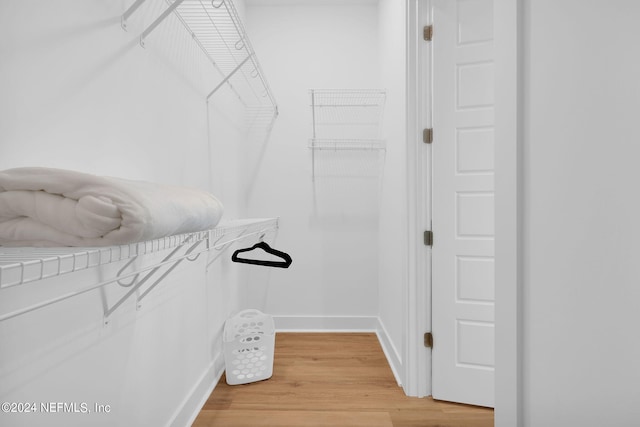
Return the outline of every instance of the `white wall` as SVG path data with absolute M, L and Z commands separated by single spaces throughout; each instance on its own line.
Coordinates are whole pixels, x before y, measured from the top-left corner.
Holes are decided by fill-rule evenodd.
M 248 265 L 254 275 L 250 282 L 269 275 L 269 287 L 253 287 L 254 306 L 279 317 L 277 327 L 310 328 L 339 328 L 360 327 L 378 315 L 378 215 L 379 175 L 367 176 L 368 172 L 381 166 L 369 151 L 360 153 L 357 161 L 346 153 L 332 156 L 322 153 L 318 159 L 316 180 L 312 181 L 311 154 L 307 144 L 312 132 L 309 89 L 350 89 L 379 88 L 377 2 L 274 1 L 252 1 L 247 3 L 247 29 L 278 102 L 280 113 L 269 142 L 252 174 L 254 180 L 248 184 L 248 215 L 281 216 L 281 226 L 276 247 L 292 254 L 294 264 L 287 270 L 264 271 Z
M 521 148 L 520 144 L 521 118 L 519 103 L 522 95 L 521 91 L 520 58 L 521 36 L 519 32 L 520 17 L 519 0 L 493 0 L 494 15 L 495 93 L 495 254 L 496 261 L 495 276 L 495 368 L 495 425 L 499 427 L 522 426 L 521 409 L 521 361 L 522 357 L 521 308 L 520 270 L 521 252 L 520 248 L 521 238 L 521 204 L 519 198 L 521 191 L 521 178 L 518 172 L 521 165 Z
M 557 1 L 524 1 L 523 66 L 524 80 L 523 123 L 523 233 L 522 237 L 523 313 L 523 417 L 525 426 L 632 426 L 640 421 L 640 366 L 640 344 L 638 329 L 640 322 L 640 248 L 638 185 L 640 178 L 637 120 L 640 109 L 640 57 L 638 53 L 640 3 L 633 1 L 587 2 L 576 0 Z
M 212 190 L 225 204 L 227 219 L 242 215 L 244 203 L 237 179 L 237 148 L 243 134 L 239 105 L 227 91 L 221 89 L 207 109 L 204 98 L 220 79 L 173 15 L 150 35 L 144 49 L 137 43 L 139 33 L 167 4 L 163 1 L 148 1 L 130 20 L 128 33 L 120 28 L 120 16 L 133 1 L 67 0 L 59 1 L 1 2 L 0 7 L 0 150 L 0 169 L 22 166 L 47 166 Z M 108 327 L 102 326 L 102 294 L 97 291 L 0 323 L 0 401 L 21 402 L 86 402 L 112 405 L 110 414 L 0 414 L 1 425 L 92 425 L 96 426 L 167 425 L 173 418 L 191 415 L 179 412 L 192 390 L 215 372 L 214 362 L 221 352 L 219 334 L 226 316 L 242 306 L 243 296 L 237 280 L 238 270 L 224 257 L 206 272 L 203 256 L 195 264 L 179 266 L 149 297 L 138 312 L 131 299 L 114 314 Z M 54 287 L 63 292 L 98 281 L 121 266 L 113 266 L 0 291 L 3 303 L 22 299 L 30 301 Z M 121 289 L 112 284 L 105 289 L 109 303 Z
M 406 323 L 407 273 L 408 235 L 407 192 L 409 187 L 407 181 L 406 110 L 406 1 L 382 0 L 379 3 L 379 62 L 382 86 L 386 88 L 388 95 L 386 109 L 384 132 L 387 139 L 386 163 L 381 188 L 380 205 L 380 228 L 378 240 L 379 250 L 379 317 L 390 341 L 389 351 L 393 352 L 389 357 L 400 362 L 407 356 L 403 352 Z M 402 375 L 403 371 L 396 366 L 398 375 Z

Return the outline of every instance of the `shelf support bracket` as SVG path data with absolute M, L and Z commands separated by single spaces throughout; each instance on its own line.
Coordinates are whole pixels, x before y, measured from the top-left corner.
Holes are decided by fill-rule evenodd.
M 137 299 L 137 308 L 140 308 L 140 303 L 148 293 L 168 275 L 185 259 L 189 261 L 195 261 L 199 256 L 199 254 L 192 258 L 186 257 L 182 257 L 169 267 L 165 273 L 164 273 L 140 295 Z M 185 255 L 189 255 L 199 246 L 202 241 L 198 241 L 191 246 L 185 253 Z
M 140 36 L 140 43 L 143 48 L 144 46 L 144 40 L 161 22 L 181 4 L 185 0 L 175 0 Z
M 223 85 L 252 57 L 252 55 L 250 54 L 239 64 L 213 89 L 208 95 L 206 99 L 208 101 L 211 96 Z
M 121 18 L 121 25 L 122 27 L 126 32 L 127 28 L 127 21 L 130 16 L 146 1 L 144 0 L 136 0 L 124 13 Z
M 109 308 L 105 310 L 104 317 L 104 323 L 107 324 L 110 316 L 134 293 L 145 283 L 160 270 L 161 266 L 171 261 L 174 256 L 186 243 L 186 242 L 177 247 L 162 260 L 159 266 L 157 266 L 152 269 L 141 279 L 136 284 L 127 284 L 132 288 Z M 180 264 L 182 260 L 192 252 L 202 241 L 197 241 L 186 251 L 185 255 L 174 261 L 167 271 L 160 276 L 138 299 L 138 305 L 143 296 L 145 296 L 172 271 Z M 137 277 L 137 274 L 134 279 Z

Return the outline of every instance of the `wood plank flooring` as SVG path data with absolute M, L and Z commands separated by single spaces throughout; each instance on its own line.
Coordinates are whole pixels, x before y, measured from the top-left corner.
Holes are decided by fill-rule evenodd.
M 223 376 L 196 419 L 192 427 L 325 427 L 493 427 L 493 410 L 438 401 L 428 398 L 410 398 L 398 387 L 375 334 L 363 333 L 277 333 L 273 376 L 269 380 L 242 385 L 228 386 Z

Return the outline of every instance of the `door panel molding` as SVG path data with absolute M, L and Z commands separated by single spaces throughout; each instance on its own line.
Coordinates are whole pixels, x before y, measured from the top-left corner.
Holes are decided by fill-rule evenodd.
M 495 269 L 468 268 L 461 271 L 461 260 L 481 257 L 492 266 L 494 259 L 495 209 L 494 172 L 491 166 L 494 155 L 494 108 L 495 96 L 493 44 L 493 0 L 433 0 L 433 114 L 434 133 L 432 170 L 433 182 L 433 228 L 438 238 L 432 254 L 432 326 L 436 343 L 432 356 L 433 398 L 457 402 L 492 407 L 494 403 L 495 336 L 494 311 Z M 469 164 L 480 158 L 481 167 L 460 167 L 463 159 Z M 465 293 L 476 297 L 460 298 L 461 285 Z M 476 137 L 464 139 L 474 132 Z M 483 130 L 482 139 L 476 136 Z

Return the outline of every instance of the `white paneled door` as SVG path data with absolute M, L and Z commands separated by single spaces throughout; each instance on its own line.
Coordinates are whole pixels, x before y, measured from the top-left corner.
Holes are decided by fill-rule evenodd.
M 433 232 L 432 327 L 434 339 L 433 356 L 433 398 L 490 407 L 494 404 L 494 116 L 493 11 L 492 0 L 433 0 L 433 161 Z

